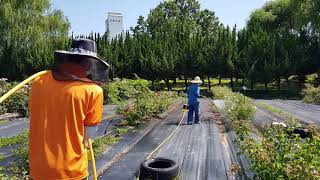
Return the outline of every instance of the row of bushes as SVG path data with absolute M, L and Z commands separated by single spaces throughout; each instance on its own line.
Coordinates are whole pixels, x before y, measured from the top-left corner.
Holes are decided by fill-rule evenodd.
M 104 104 L 111 103 L 119 103 L 129 99 L 137 96 L 141 93 L 145 93 L 150 91 L 149 86 L 149 81 L 137 78 L 133 80 L 125 79 L 121 81 L 117 81 L 102 85 L 104 92 Z M 9 113 L 18 113 L 22 116 L 28 116 L 29 114 L 28 108 L 29 98 L 30 89 L 31 89 L 30 85 L 26 85 L 9 98 L 3 102 L 0 106 L 0 114 Z M 2 78 L 0 81 L 0 96 L 2 96 L 16 85 L 19 83 L 13 82 L 9 83 L 6 79 Z
M 125 79 L 116 81 L 102 85 L 102 86 L 104 93 L 104 103 L 106 104 L 110 103 L 114 103 L 116 104 L 135 97 L 142 93 L 146 93 L 150 91 L 149 86 L 149 81 L 136 77 L 136 79 Z
M 22 116 L 28 116 L 29 114 L 28 108 L 29 98 L 30 89 L 31 89 L 30 85 L 26 85 L 20 89 L 14 94 L 9 98 L 3 102 L 0 106 L 0 114 L 7 113 L 14 113 L 12 112 L 18 113 Z M 7 79 L 3 78 L 1 79 L 0 80 L 0 97 L 10 90 L 11 89 L 16 85 L 19 84 L 16 82 L 10 82 L 12 83 L 7 82 Z
M 302 93 L 304 97 L 303 100 L 304 102 L 308 103 L 319 104 L 320 106 L 320 87 L 314 87 L 313 85 L 307 84 L 305 89 L 304 89 Z
M 132 103 L 120 103 L 117 110 L 117 113 L 125 115 L 126 117 L 125 119 L 128 124 L 128 125 L 133 126 L 138 124 L 142 121 L 153 115 L 164 112 L 170 105 L 177 96 L 176 93 L 172 92 L 154 92 L 150 91 L 148 92 L 139 94 L 133 99 Z
M 247 98 L 240 94 L 232 92 L 226 88 L 222 87 L 213 88 L 216 96 L 225 100 L 225 107 L 224 111 L 231 121 L 233 129 L 234 129 L 237 135 L 237 141 L 242 153 L 250 159 L 252 169 L 255 173 L 257 177 L 255 178 L 264 179 L 320 179 L 320 156 L 319 152 L 320 146 L 320 138 L 316 128 L 313 124 L 308 126 L 308 131 L 312 132 L 313 136 L 312 138 L 301 139 L 300 135 L 291 135 L 287 133 L 282 126 L 275 126 L 269 125 L 265 127 L 263 131 L 259 134 L 260 138 L 258 139 L 252 137 L 253 126 L 251 122 L 254 117 L 254 106 L 251 99 Z

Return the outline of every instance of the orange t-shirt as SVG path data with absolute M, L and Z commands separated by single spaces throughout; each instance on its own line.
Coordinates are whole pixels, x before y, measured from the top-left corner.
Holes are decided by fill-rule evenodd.
M 51 72 L 35 79 L 32 85 L 30 100 L 30 145 L 29 149 L 30 167 L 30 175 L 32 179 L 38 180 L 69 179 L 75 180 L 82 179 L 88 176 L 88 161 L 84 141 L 84 126 L 94 126 L 101 122 L 103 105 L 103 92 L 101 87 L 93 83 L 88 83 L 77 81 L 59 81 L 55 80 Z

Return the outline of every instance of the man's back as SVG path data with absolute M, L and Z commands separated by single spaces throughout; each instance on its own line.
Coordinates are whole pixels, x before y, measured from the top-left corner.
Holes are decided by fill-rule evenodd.
M 188 104 L 192 104 L 199 103 L 198 98 L 200 95 L 200 89 L 199 85 L 195 84 L 191 84 L 193 85 L 190 85 L 187 92 L 188 96 Z
M 87 83 L 76 81 L 55 81 L 51 72 L 36 79 L 33 84 L 30 99 L 30 172 L 31 178 L 36 179 L 82 179 L 88 176 L 86 151 L 84 145 L 84 126 L 96 125 L 101 121 L 103 97 L 102 89 L 98 85 L 91 83 Z

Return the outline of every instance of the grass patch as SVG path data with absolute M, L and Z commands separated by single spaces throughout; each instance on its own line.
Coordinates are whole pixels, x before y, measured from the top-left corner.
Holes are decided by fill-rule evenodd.
M 95 156 L 99 156 L 105 151 L 106 147 L 111 145 L 119 141 L 119 138 L 112 136 L 106 136 L 99 138 L 94 141 L 92 145 L 93 147 L 93 149 Z
M 22 143 L 26 141 L 29 141 L 29 131 L 23 131 L 23 132 L 16 136 L 7 138 L 0 138 L 0 147 L 16 144 L 18 144 Z
M 0 125 L 5 124 L 6 123 L 10 121 L 8 120 L 0 120 Z

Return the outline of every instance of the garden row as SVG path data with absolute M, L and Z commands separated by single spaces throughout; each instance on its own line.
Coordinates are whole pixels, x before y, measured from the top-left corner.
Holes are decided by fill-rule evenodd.
M 149 89 L 149 82 L 138 78 L 134 80 L 129 80 L 125 79 L 121 81 L 117 81 L 102 86 L 105 94 L 105 103 L 112 103 L 118 105 L 117 113 L 123 115 L 123 118 L 114 125 L 113 132 L 109 135 L 99 137 L 94 141 L 93 146 L 95 153 L 95 155 L 99 157 L 107 148 L 121 139 L 121 136 L 127 133 L 129 129 L 142 123 L 153 116 L 161 113 L 168 109 L 168 108 L 177 97 L 174 92 L 154 92 Z M 29 147 L 28 140 L 29 131 L 25 131 L 17 136 L 9 138 L 0 138 L 0 148 L 5 146 L 18 147 L 13 152 L 14 160 L 10 164 L 10 168 L 0 167 L 0 179 L 9 177 L 15 179 L 24 179 L 29 177 L 29 164 L 28 157 L 29 153 L 28 148 Z M 28 113 L 28 95 L 31 87 L 27 86 L 18 92 L 5 103 L 3 107 L 17 107 L 17 109 L 9 109 L 9 111 L 18 111 L 16 110 L 24 106 L 26 116 Z M 3 91 L 6 91 L 12 87 L 15 83 L 7 83 L 2 80 L 3 86 Z M 4 159 L 6 157 L 0 157 L 0 161 Z
M 225 104 L 224 111 L 231 122 L 233 128 L 237 135 L 237 141 L 242 153 L 250 159 L 251 168 L 259 179 L 320 179 L 320 156 L 319 152 L 320 146 L 320 137 L 317 131 L 317 127 L 310 125 L 307 126 L 308 131 L 312 133 L 312 138 L 307 138 L 303 139 L 298 135 L 286 133 L 299 124 L 291 120 L 286 122 L 289 124 L 289 129 L 279 126 L 268 125 L 263 128 L 262 132 L 259 133 L 259 139 L 251 137 L 254 128 L 252 121 L 255 116 L 255 108 L 252 99 L 248 98 L 241 94 L 232 92 L 230 89 L 223 87 L 218 87 L 213 89 L 216 97 L 225 100 Z

